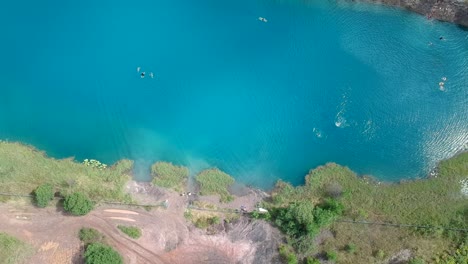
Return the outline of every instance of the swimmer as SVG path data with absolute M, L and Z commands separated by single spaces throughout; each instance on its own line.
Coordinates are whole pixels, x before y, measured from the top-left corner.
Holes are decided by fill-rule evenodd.
M 154 76 L 153 72 L 150 72 L 150 77 L 153 78 L 154 78 Z
M 141 68 L 142 67 L 137 67 L 137 72 L 140 72 Z
M 444 86 L 444 82 L 439 82 L 439 86 Z
M 445 90 L 444 86 L 441 86 L 439 87 L 440 91 L 445 91 Z
M 438 40 L 444 40 L 444 37 L 442 36 L 438 38 L 440 39 Z
M 440 78 L 444 81 L 446 81 L 448 79 L 445 77 Z
M 142 72 L 141 74 L 141 78 L 144 78 L 145 76 L 145 72 Z

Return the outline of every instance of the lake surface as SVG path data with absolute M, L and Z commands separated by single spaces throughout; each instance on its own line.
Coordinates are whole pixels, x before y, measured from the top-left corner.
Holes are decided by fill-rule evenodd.
M 108 164 L 122 158 L 136 159 L 135 178 L 148 181 L 150 164 L 159 159 L 189 166 L 193 172 L 215 165 L 242 182 L 268 188 L 279 178 L 299 185 L 308 170 L 330 161 L 345 165 L 361 174 L 371 174 L 385 181 L 424 176 L 438 161 L 468 148 L 468 31 L 451 24 L 428 20 L 422 16 L 387 7 L 348 2 L 316 1 L 266 1 L 254 0 L 220 1 L 216 0 L 88 1 L 27 1 L 5 1 L 0 9 L 0 84 L 0 138 L 32 144 L 54 157 L 96 158 Z M 257 17 L 265 17 L 269 22 L 261 22 Z M 438 85 L 446 77 L 442 91 Z

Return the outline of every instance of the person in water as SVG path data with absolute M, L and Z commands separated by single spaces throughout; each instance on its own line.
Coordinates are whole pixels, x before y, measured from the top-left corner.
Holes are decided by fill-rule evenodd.
M 145 76 L 145 72 L 142 72 L 141 74 L 141 78 L 144 78 Z
M 444 38 L 445 37 L 441 36 L 440 35 L 439 40 L 444 40 Z

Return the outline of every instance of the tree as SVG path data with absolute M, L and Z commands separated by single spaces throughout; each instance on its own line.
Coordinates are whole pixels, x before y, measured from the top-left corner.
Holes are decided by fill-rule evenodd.
M 36 190 L 34 191 L 34 195 L 35 201 L 37 206 L 42 208 L 46 207 L 49 203 L 54 198 L 54 194 L 53 187 L 49 184 L 43 184 L 39 186 L 38 186 Z
M 123 260 L 119 253 L 109 246 L 99 243 L 93 243 L 86 247 L 85 255 L 85 264 L 123 264 Z
M 73 193 L 73 194 L 66 196 L 64 203 L 64 209 L 74 215 L 85 215 L 90 212 L 93 208 L 94 206 L 92 202 L 83 194 L 78 192 Z

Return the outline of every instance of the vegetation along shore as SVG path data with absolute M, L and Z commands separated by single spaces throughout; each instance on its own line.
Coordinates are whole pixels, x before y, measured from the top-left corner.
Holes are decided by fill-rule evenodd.
M 269 193 L 245 187 L 217 168 L 212 168 L 192 176 L 188 168 L 165 162 L 156 162 L 151 168 L 153 180 L 149 183 L 131 181 L 132 161 L 124 160 L 108 166 L 96 160 L 76 161 L 72 159 L 53 159 L 32 147 L 21 144 L 1 141 L 0 147 L 0 263 L 326 263 L 468 263 L 468 152 L 440 162 L 434 175 L 427 179 L 406 181 L 398 183 L 382 183 L 370 177 L 360 177 L 347 168 L 331 162 L 312 170 L 306 176 L 304 185 L 296 186 L 280 180 Z

